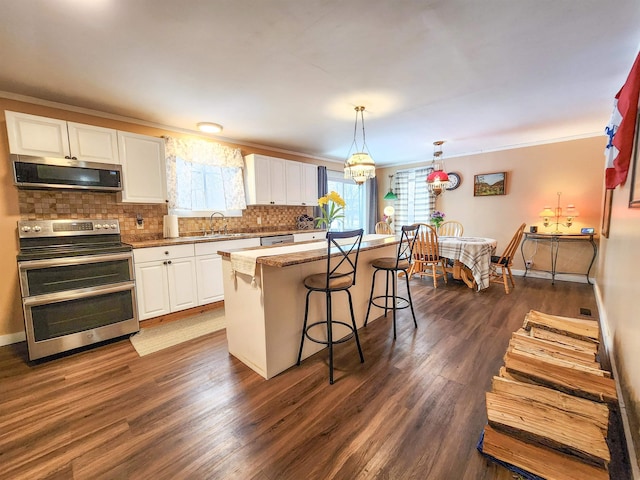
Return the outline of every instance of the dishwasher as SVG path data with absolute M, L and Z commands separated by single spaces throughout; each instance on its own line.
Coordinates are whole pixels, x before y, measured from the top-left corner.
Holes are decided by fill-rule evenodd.
M 277 235 L 261 237 L 260 242 L 261 246 L 269 246 L 287 243 L 294 243 L 294 236 L 291 234 L 287 234 L 285 235 Z

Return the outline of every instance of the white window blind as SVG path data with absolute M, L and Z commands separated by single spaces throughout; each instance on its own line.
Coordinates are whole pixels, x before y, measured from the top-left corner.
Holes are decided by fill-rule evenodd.
M 420 168 L 416 169 L 399 171 L 395 174 L 394 179 L 395 184 L 394 191 L 399 198 L 395 201 L 395 217 L 394 221 L 395 233 L 399 235 L 402 226 L 417 223 L 429 223 L 429 216 L 435 206 L 435 198 L 429 191 L 426 184 L 426 178 L 431 169 L 429 168 Z

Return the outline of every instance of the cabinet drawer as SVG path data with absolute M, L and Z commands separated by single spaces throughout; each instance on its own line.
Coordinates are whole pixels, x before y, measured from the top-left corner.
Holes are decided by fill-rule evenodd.
M 134 258 L 134 262 L 137 263 L 167 259 L 174 259 L 186 257 L 194 257 L 194 244 L 184 244 L 182 245 L 178 245 L 154 247 L 135 249 L 133 250 Z

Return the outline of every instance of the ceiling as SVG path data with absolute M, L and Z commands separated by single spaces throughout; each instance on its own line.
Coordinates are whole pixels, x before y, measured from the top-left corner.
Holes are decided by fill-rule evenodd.
M 640 46 L 640 3 L 636 0 L 394 0 L 22 0 L 3 0 L 0 21 L 0 97 L 43 100 L 184 131 L 195 131 L 197 122 L 208 121 L 224 124 L 224 131 L 217 138 L 243 144 L 265 146 L 343 162 L 353 140 L 356 105 L 364 105 L 367 146 L 377 165 L 409 164 L 431 159 L 434 140 L 443 140 L 446 157 L 602 134 L 611 113 L 613 97 L 624 82 Z

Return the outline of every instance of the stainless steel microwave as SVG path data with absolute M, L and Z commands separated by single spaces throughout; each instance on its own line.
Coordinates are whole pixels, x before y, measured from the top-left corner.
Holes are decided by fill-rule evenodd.
M 14 176 L 14 182 L 19 188 L 52 189 L 75 189 L 101 191 L 122 191 L 122 170 L 121 165 L 79 161 L 72 159 L 64 159 L 44 157 L 37 157 L 11 154 Z

